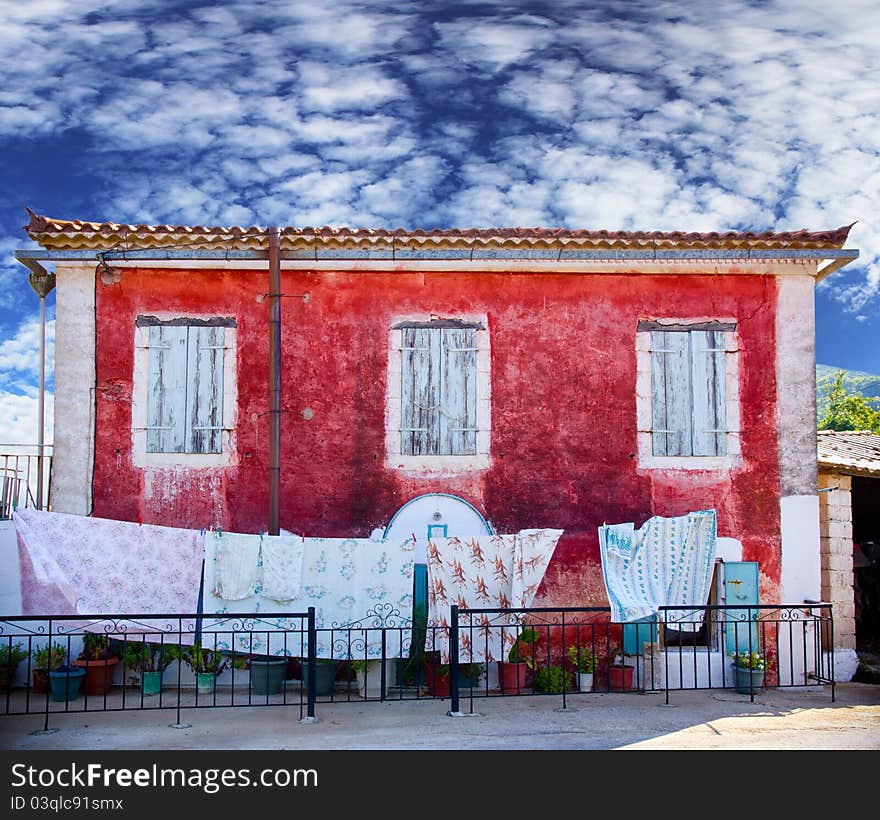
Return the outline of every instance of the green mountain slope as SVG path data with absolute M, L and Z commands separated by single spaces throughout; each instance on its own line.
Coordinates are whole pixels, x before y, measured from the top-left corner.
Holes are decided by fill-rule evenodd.
M 876 407 L 880 406 L 880 376 L 857 371 L 844 371 L 845 375 L 843 384 L 848 393 L 859 393 L 869 399 L 873 399 L 872 404 Z M 820 420 L 825 413 L 827 403 L 827 390 L 832 384 L 837 373 L 841 368 L 826 365 L 816 364 L 816 384 L 817 414 Z

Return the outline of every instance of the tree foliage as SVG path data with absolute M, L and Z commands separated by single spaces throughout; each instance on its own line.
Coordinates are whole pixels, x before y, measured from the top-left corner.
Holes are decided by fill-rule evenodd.
M 849 393 L 844 385 L 845 371 L 839 370 L 830 384 L 826 386 L 827 403 L 825 413 L 819 422 L 817 429 L 843 431 L 868 430 L 880 435 L 880 410 L 873 405 L 871 401 L 859 393 Z

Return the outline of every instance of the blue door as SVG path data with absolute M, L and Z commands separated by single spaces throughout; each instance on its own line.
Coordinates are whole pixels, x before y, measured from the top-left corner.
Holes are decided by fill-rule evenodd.
M 725 652 L 729 655 L 735 652 L 759 651 L 758 619 L 759 613 L 758 609 L 739 608 L 740 606 L 759 603 L 758 562 L 724 562 L 724 582 L 726 607 L 734 607 L 725 611 Z

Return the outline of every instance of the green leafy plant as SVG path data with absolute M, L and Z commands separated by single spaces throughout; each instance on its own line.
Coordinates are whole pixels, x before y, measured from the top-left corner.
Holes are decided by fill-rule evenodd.
M 529 628 L 524 628 L 520 632 L 510 650 L 508 654 L 508 663 L 525 663 L 530 669 L 534 669 L 535 665 L 534 658 L 534 644 L 538 641 L 539 637 L 537 630 Z
M 0 646 L 0 668 L 5 667 L 9 667 L 13 669 L 23 660 L 27 657 L 27 652 L 25 651 L 21 642 L 16 642 L 15 644 L 5 643 Z
M 125 645 L 123 659 L 125 664 L 130 670 L 140 672 L 148 672 L 163 671 L 175 660 L 181 659 L 181 652 L 176 644 L 163 644 L 144 642 L 130 642 Z
M 67 656 L 66 647 L 58 641 L 51 645 L 47 644 L 37 649 L 33 652 L 35 670 L 55 670 L 64 664 Z
M 194 642 L 192 646 L 184 647 L 181 652 L 181 660 L 196 674 L 212 673 L 219 674 L 226 669 L 228 661 L 220 651 L 203 648 L 198 642 Z
M 483 664 L 479 663 L 461 663 L 459 667 L 460 674 L 465 678 L 472 680 L 475 684 L 479 682 L 483 672 Z
M 95 633 L 87 633 L 83 635 L 83 649 L 79 657 L 82 660 L 105 660 L 112 656 L 109 636 L 105 634 Z
M 535 673 L 533 684 L 536 692 L 559 694 L 567 689 L 571 688 L 573 682 L 572 673 L 567 671 L 561 666 L 553 664 L 548 666 L 539 668 Z
M 569 661 L 573 669 L 579 673 L 585 674 L 594 672 L 596 664 L 596 655 L 590 647 L 583 645 L 573 644 L 568 646 L 567 653 Z
M 766 659 L 762 652 L 754 651 L 750 653 L 747 651 L 735 652 L 731 654 L 735 666 L 743 669 L 747 669 L 755 671 L 763 671 L 766 667 Z

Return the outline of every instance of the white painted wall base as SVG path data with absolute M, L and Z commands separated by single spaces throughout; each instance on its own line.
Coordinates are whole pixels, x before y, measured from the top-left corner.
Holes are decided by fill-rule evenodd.
M 852 649 L 836 649 L 833 654 L 834 664 L 834 680 L 837 682 L 850 682 L 858 669 L 859 661 L 857 653 Z

